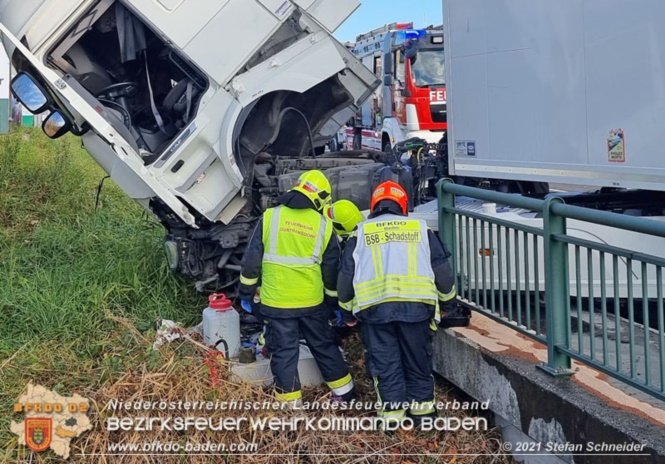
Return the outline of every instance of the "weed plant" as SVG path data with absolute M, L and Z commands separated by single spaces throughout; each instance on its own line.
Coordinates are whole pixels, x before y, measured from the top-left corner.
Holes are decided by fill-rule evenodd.
M 150 217 L 111 180 L 107 180 L 101 193 L 99 207 L 95 212 L 95 199 L 99 182 L 105 174 L 81 146 L 80 139 L 70 135 L 54 141 L 47 138 L 38 129 L 17 128 L 10 135 L 0 136 L 0 412 L 0 450 L 16 440 L 8 432 L 12 403 L 30 381 L 67 395 L 84 386 L 92 391 L 117 374 L 140 364 L 144 357 L 136 357 L 134 344 L 117 318 L 123 318 L 143 332 L 149 331 L 160 316 L 189 324 L 195 322 L 205 304 L 203 297 L 196 293 L 191 282 L 174 275 L 168 268 L 163 251 L 164 229 Z

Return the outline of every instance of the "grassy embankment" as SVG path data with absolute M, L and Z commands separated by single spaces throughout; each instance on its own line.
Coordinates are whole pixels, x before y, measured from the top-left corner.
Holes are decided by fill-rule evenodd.
M 80 147 L 80 140 L 70 135 L 54 142 L 36 130 L 20 129 L 7 136 L 0 136 L 0 462 L 57 462 L 51 451 L 31 457 L 9 431 L 10 420 L 23 420 L 20 415 L 12 415 L 12 405 L 30 381 L 66 395 L 78 393 L 94 401 L 90 415 L 95 429 L 72 442 L 72 462 L 147 462 L 145 457 L 80 457 L 79 453 L 105 453 L 108 442 L 140 443 L 148 439 L 225 443 L 257 442 L 262 456 L 192 457 L 187 462 L 427 462 L 441 462 L 437 457 L 407 456 L 403 453 L 497 453 L 496 432 L 384 436 L 379 433 L 339 433 L 267 432 L 259 434 L 246 430 L 221 433 L 111 433 L 104 431 L 103 419 L 112 413 L 106 410 L 109 399 L 167 400 L 171 399 L 206 400 L 252 399 L 268 397 L 259 388 L 229 383 L 222 367 L 218 387 L 211 386 L 211 375 L 200 350 L 188 342 L 177 342 L 152 352 L 155 320 L 161 317 L 189 324 L 197 322 L 205 300 L 193 290 L 193 284 L 170 273 L 162 251 L 163 229 L 153 221 L 111 181 L 107 181 L 97 213 L 94 209 L 96 187 L 104 173 Z M 370 381 L 364 376 L 357 346 L 352 359 L 362 400 L 374 401 Z M 499 457 L 455 458 L 457 462 L 505 462 Z M 313 453 L 356 454 L 347 458 L 319 456 L 301 457 Z M 325 389 L 306 391 L 306 399 L 313 400 L 325 394 Z M 158 462 L 184 462 L 183 456 L 162 458 Z M 441 389 L 438 399 L 445 400 L 450 393 Z M 265 454 L 293 454 L 268 458 Z M 214 412 L 209 416 L 222 418 L 222 412 Z M 248 415 L 239 410 L 229 415 Z M 258 411 L 254 415 L 274 413 Z

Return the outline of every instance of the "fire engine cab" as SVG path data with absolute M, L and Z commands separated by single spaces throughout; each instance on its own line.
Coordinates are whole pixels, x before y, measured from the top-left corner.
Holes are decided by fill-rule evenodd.
M 387 150 L 397 143 L 412 137 L 419 137 L 431 143 L 437 143 L 447 129 L 443 27 L 430 27 L 423 29 L 413 29 L 413 23 L 393 23 L 358 36 L 356 44 L 352 51 L 357 58 L 380 78 L 383 83 L 366 102 L 346 127 L 346 148 Z

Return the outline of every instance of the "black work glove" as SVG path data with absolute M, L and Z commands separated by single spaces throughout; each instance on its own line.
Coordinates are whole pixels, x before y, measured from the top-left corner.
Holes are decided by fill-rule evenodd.
M 347 311 L 347 310 L 342 309 L 340 310 L 341 316 L 341 320 L 343 324 L 349 327 L 351 327 L 355 326 L 358 322 L 357 320 L 351 311 Z
M 469 325 L 471 317 L 471 312 L 469 308 L 460 304 L 456 301 L 452 302 L 448 302 L 441 305 L 443 314 L 442 314 L 440 323 L 437 325 L 442 328 L 457 327 L 466 327 Z

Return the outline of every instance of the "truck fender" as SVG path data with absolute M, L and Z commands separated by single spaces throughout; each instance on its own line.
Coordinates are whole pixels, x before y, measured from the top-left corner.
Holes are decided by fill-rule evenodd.
M 405 139 L 403 132 L 399 126 L 399 122 L 392 118 L 386 118 L 383 122 L 382 134 L 388 135 L 388 139 L 390 142 L 390 147 L 394 146 L 394 144 L 399 142 Z M 382 146 L 385 150 L 385 142 L 382 135 Z

